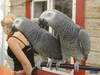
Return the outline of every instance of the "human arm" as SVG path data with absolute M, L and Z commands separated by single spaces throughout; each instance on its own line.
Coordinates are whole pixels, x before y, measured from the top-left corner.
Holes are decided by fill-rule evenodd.
M 18 42 L 19 41 L 15 38 L 11 37 L 8 39 L 8 46 L 9 46 L 16 57 L 22 65 L 23 67 L 24 72 L 25 70 L 26 75 L 31 75 L 32 68 L 31 64 L 25 54 L 24 54 L 20 45 Z

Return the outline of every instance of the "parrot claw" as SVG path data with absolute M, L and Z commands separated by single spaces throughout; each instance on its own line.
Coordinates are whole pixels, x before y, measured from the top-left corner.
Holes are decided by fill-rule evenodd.
M 35 66 L 39 69 L 42 70 L 41 63 L 39 63 Z
M 47 65 L 46 65 L 48 69 L 49 67 L 51 71 L 52 70 L 52 66 L 53 60 L 51 59 L 49 59 Z
M 43 60 L 39 58 L 39 60 L 40 61 L 36 62 L 35 66 L 39 69 L 42 70 L 41 64 L 43 61 Z
M 77 60 L 74 65 L 74 70 L 78 72 L 79 70 L 79 66 L 80 64 Z
M 62 63 L 62 61 L 58 61 L 56 64 L 56 68 L 54 69 L 58 70 L 59 67 Z

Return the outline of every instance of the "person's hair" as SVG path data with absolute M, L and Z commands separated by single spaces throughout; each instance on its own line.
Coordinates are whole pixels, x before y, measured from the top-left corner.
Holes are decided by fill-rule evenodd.
M 4 24 L 5 26 L 5 22 L 7 22 L 11 23 L 11 26 L 15 18 L 15 16 L 13 15 L 8 15 L 6 16 L 5 16 L 1 22 L 2 27 Z M 13 34 L 13 32 L 9 33 L 7 40 L 9 39 L 9 36 L 10 38 Z
M 14 15 L 8 15 L 6 16 L 5 16 L 1 22 L 2 25 L 5 24 L 6 20 L 7 21 L 11 23 L 14 21 L 15 17 Z

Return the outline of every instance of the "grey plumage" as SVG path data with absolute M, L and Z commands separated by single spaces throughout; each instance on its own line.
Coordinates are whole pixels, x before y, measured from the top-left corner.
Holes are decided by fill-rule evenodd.
M 83 51 L 83 53 L 86 59 L 87 59 L 88 55 L 90 51 L 90 39 L 88 33 L 83 29 L 81 29 L 78 36 L 79 37 L 80 45 L 80 46 Z
M 61 53 L 61 49 L 60 44 L 58 39 L 57 39 L 51 34 L 47 31 L 39 27 L 38 23 L 33 21 L 33 22 L 26 18 L 21 17 L 16 19 L 15 20 L 13 24 L 13 28 L 14 27 L 24 34 L 27 39 L 31 44 L 36 51 L 37 52 L 41 55 L 45 57 L 48 57 L 54 59 L 58 59 L 56 60 L 62 59 Z
M 50 26 L 56 31 L 59 36 L 61 45 L 62 54 L 63 60 L 67 60 L 72 56 L 78 61 L 82 61 L 80 60 L 84 58 L 87 59 L 90 49 L 90 40 L 88 34 L 85 30 L 86 29 L 82 29 L 77 25 L 66 15 L 57 10 L 48 10 L 46 11 L 45 11 L 40 15 L 39 22 L 41 24 Z

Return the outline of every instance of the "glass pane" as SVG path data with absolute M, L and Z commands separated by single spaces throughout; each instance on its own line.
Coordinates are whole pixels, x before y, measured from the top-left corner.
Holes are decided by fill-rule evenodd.
M 72 18 L 72 0 L 55 0 L 55 9 L 56 9 L 62 12 L 67 15 L 71 18 Z
M 35 2 L 34 5 L 34 18 L 38 18 L 41 14 L 41 13 L 47 9 L 47 1 L 42 1 L 44 2 Z

